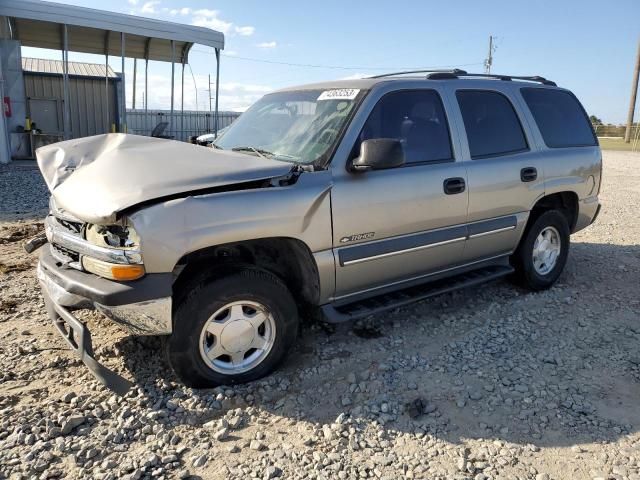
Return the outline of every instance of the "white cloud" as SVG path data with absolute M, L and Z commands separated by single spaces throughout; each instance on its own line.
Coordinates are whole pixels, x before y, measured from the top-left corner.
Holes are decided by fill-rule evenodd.
M 354 74 L 347 76 L 339 78 L 338 80 L 352 80 L 366 78 L 371 76 L 374 74 L 362 73 L 354 73 Z
M 129 4 L 134 6 L 138 4 L 138 0 L 128 0 L 128 2 Z
M 140 11 L 141 13 L 152 14 L 156 13 L 156 8 L 155 10 L 156 5 L 160 4 L 160 1 L 154 1 L 156 0 L 152 1 L 145 2 Z
M 219 15 L 219 11 L 215 10 L 207 9 L 199 9 L 194 11 L 194 14 L 197 15 L 205 17 L 216 17 Z
M 196 14 L 192 20 L 192 25 L 204 27 L 216 30 L 221 32 L 225 34 L 225 35 L 229 33 L 233 25 L 231 22 L 226 22 L 220 19 L 216 16 L 212 16 L 208 17 L 204 16 L 199 16 Z
M 256 45 L 256 46 L 260 48 L 264 48 L 269 49 L 274 48 L 278 45 L 277 44 L 275 41 L 271 41 L 269 42 L 263 42 Z
M 249 36 L 253 35 L 255 31 L 255 27 L 251 26 L 235 26 L 234 29 L 235 32 L 242 36 Z
M 234 34 L 238 34 L 242 36 L 249 36 L 253 35 L 255 31 L 255 27 L 251 26 L 237 26 L 230 22 L 224 20 L 220 18 L 220 11 L 209 9 L 204 9 L 192 10 L 183 8 L 179 11 L 183 15 L 187 15 L 193 12 L 192 23 L 194 25 L 209 28 L 219 31 L 227 35 Z
M 260 85 L 254 84 L 247 84 L 236 82 L 220 82 L 220 90 L 224 92 L 247 93 L 267 93 L 273 90 L 273 88 L 269 86 Z

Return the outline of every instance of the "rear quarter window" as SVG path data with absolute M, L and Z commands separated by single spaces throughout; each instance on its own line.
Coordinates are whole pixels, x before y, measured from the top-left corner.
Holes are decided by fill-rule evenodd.
M 561 148 L 597 145 L 597 141 L 585 111 L 575 96 L 568 91 L 540 88 L 522 88 L 521 93 L 536 122 L 545 143 L 549 148 Z

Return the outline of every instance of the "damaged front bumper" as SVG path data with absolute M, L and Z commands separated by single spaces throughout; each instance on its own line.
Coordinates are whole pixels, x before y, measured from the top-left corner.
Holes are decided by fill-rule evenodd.
M 49 316 L 58 330 L 77 355 L 103 384 L 120 394 L 126 392 L 131 385 L 128 381 L 100 364 L 95 360 L 90 333 L 87 327 L 71 313 L 74 309 L 87 308 L 97 309 L 116 322 L 122 325 L 134 335 L 164 335 L 172 333 L 171 303 L 172 274 L 149 274 L 138 280 L 130 282 L 117 282 L 105 279 L 92 274 L 65 267 L 53 257 L 47 245 L 41 251 L 37 273 Z

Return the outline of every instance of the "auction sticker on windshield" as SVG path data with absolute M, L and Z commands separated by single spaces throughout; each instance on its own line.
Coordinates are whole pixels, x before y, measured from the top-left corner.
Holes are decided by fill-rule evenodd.
M 317 100 L 317 101 L 330 100 L 351 100 L 355 99 L 358 94 L 360 90 L 358 89 L 335 89 L 333 90 L 327 90 L 321 93 Z

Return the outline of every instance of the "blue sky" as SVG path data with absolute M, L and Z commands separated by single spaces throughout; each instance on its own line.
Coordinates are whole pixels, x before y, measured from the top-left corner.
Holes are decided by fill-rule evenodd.
M 545 76 L 574 91 L 590 113 L 612 123 L 625 122 L 635 54 L 640 34 L 640 0 L 617 0 L 606 7 L 607 2 L 590 0 L 521 0 L 379 1 L 348 1 L 326 0 L 319 2 L 284 0 L 273 2 L 254 0 L 113 0 L 109 2 L 90 0 L 70 0 L 66 3 L 211 27 L 226 32 L 226 45 L 221 64 L 221 108 L 242 110 L 266 92 L 279 87 L 322 80 L 368 75 L 394 69 L 428 67 L 459 67 L 480 73 L 487 53 L 489 34 L 497 38 L 492 72 L 499 73 Z M 215 72 L 215 58 L 211 49 L 195 45 L 189 57 L 198 91 L 199 109 L 207 105 L 207 74 Z M 169 103 L 170 70 L 168 65 L 152 61 L 150 68 L 149 107 L 167 107 Z M 194 82 L 187 69 L 185 85 L 186 108 L 195 108 Z M 60 53 L 24 48 L 23 55 L 57 58 Z M 103 62 L 103 57 L 71 53 L 70 60 Z M 282 62 L 340 67 L 346 68 L 320 68 L 280 65 L 264 62 Z M 131 80 L 132 59 L 125 68 L 126 79 Z M 120 59 L 112 59 L 111 66 L 120 71 Z M 139 91 L 144 88 L 139 73 Z

